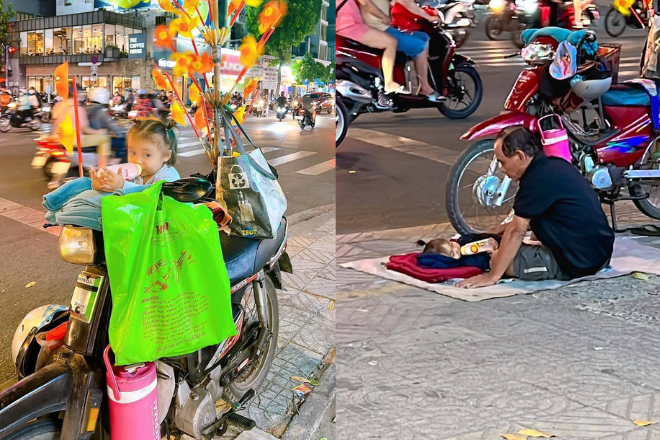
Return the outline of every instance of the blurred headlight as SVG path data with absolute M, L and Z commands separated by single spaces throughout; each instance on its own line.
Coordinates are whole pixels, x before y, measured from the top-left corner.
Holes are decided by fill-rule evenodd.
M 17 104 L 15 102 L 11 102 L 8 106 L 8 107 L 13 109 L 17 107 Z
M 552 61 L 554 57 L 554 49 L 552 45 L 548 44 L 540 44 L 534 43 L 529 45 L 522 49 L 521 54 L 522 59 L 529 64 L 536 65 L 543 65 L 548 63 Z
M 58 247 L 61 257 L 67 262 L 75 264 L 88 265 L 93 264 L 95 260 L 96 250 L 92 229 L 79 227 L 65 226 L 61 232 L 58 241 Z
M 500 12 L 504 7 L 504 0 L 491 0 L 489 4 L 489 7 L 495 12 Z
M 523 3 L 523 9 L 525 13 L 530 15 L 534 13 L 535 13 L 538 8 L 538 5 L 536 1 L 532 0 L 533 1 L 527 1 Z
M 42 110 L 44 112 L 49 112 L 51 109 L 51 107 L 42 107 L 41 111 Z

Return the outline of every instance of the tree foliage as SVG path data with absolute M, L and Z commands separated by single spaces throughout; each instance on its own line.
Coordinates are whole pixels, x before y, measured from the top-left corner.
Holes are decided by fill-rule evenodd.
M 9 3 L 6 12 L 5 9 L 5 0 L 0 0 L 0 43 L 10 44 L 10 39 L 8 23 L 14 16 L 15 14 L 12 3 Z
M 290 61 L 291 57 L 292 48 L 301 44 L 307 36 L 313 33 L 320 19 L 322 4 L 322 0 L 285 0 L 288 7 L 288 13 L 282 22 L 277 28 L 266 44 L 266 52 L 271 55 L 277 57 L 280 64 L 285 63 Z M 248 33 L 256 36 L 260 35 L 258 29 L 259 25 L 258 18 L 268 1 L 265 1 L 261 6 L 256 8 L 248 7 L 246 22 Z
M 325 66 L 315 60 L 308 52 L 302 59 L 294 61 L 291 66 L 292 72 L 298 84 L 303 84 L 305 81 L 312 82 L 316 79 L 322 80 L 325 73 Z

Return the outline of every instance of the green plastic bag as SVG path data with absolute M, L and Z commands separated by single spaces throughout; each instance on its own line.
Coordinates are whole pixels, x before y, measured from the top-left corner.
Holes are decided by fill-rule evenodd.
M 109 330 L 110 343 L 116 356 L 116 365 L 125 365 L 192 353 L 201 348 L 219 343 L 236 334 L 231 308 L 230 283 L 222 255 L 217 226 L 212 217 L 212 212 L 204 205 L 191 206 L 161 195 L 162 181 L 143 191 L 118 197 L 104 197 L 102 204 L 102 219 L 106 258 L 112 292 L 113 306 Z

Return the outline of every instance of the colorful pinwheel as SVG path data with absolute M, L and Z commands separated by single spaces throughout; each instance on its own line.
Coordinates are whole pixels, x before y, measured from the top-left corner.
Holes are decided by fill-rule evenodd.
M 247 99 L 251 93 L 255 90 L 259 82 L 255 80 L 251 80 L 245 88 L 243 92 L 243 95 L 244 99 Z
M 171 115 L 172 119 L 183 126 L 187 125 L 184 115 L 185 113 L 181 106 L 177 103 L 175 103 L 171 105 Z
M 287 13 L 287 4 L 283 1 L 273 0 L 266 4 L 263 10 L 259 16 L 259 32 L 262 34 L 266 32 L 269 28 L 278 26 Z
M 213 67 L 213 63 L 212 58 L 208 53 L 204 53 L 200 56 L 191 54 L 191 62 L 189 67 L 189 71 L 191 75 L 195 73 L 204 74 L 212 71 Z
M 189 18 L 185 16 L 181 16 L 181 17 L 174 20 L 170 23 L 170 30 L 174 30 L 184 37 L 193 38 L 193 32 L 197 27 L 200 23 L 199 17 L 195 16 Z
M 69 93 L 68 76 L 69 69 L 68 62 L 66 62 L 56 68 L 54 74 L 56 89 L 57 94 L 65 100 L 69 98 Z
M 240 54 L 240 61 L 243 66 L 247 68 L 252 67 L 255 63 L 258 58 L 261 54 L 259 49 L 257 46 L 257 42 L 254 36 L 249 35 L 243 38 L 242 43 L 239 48 Z
M 73 154 L 73 146 L 76 138 L 76 134 L 69 112 L 66 113 L 65 120 L 58 126 L 58 138 L 59 140 L 65 148 L 69 155 Z
M 173 40 L 176 35 L 176 30 L 170 26 L 160 25 L 155 28 L 154 33 L 154 43 L 158 46 L 166 48 L 176 52 L 174 45 L 174 40 Z

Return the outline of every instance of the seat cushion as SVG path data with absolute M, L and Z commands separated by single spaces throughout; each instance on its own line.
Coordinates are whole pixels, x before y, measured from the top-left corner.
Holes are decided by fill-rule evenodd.
M 251 276 L 264 267 L 275 253 L 285 238 L 286 224 L 286 220 L 283 218 L 278 231 L 278 235 L 275 239 L 257 240 L 244 238 L 236 236 L 229 236 L 221 232 L 220 238 L 223 256 L 229 276 L 231 286 Z
M 625 85 L 616 85 L 603 95 L 602 100 L 603 105 L 608 106 L 615 106 L 619 107 L 626 106 L 650 106 L 650 98 L 647 92 L 640 87 Z

